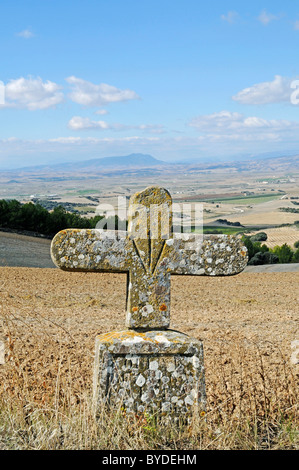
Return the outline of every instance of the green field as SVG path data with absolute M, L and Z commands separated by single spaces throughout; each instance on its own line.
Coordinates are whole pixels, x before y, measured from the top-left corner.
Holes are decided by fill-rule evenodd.
M 269 201 L 277 199 L 283 196 L 283 192 L 278 194 L 276 193 L 274 194 L 257 195 L 245 197 L 222 198 L 212 199 L 205 202 L 220 202 L 226 204 L 248 205 L 269 202 Z
M 67 191 L 65 195 L 68 196 L 76 197 L 77 196 L 83 196 L 87 195 L 98 194 L 99 192 L 99 190 L 93 189 L 81 189 L 71 188 L 71 189 Z
M 213 234 L 225 234 L 229 235 L 241 233 L 242 234 L 248 230 L 244 227 L 237 227 L 231 226 L 233 227 L 211 226 L 204 226 L 203 229 L 199 228 L 192 229 L 193 234 L 194 233 Z

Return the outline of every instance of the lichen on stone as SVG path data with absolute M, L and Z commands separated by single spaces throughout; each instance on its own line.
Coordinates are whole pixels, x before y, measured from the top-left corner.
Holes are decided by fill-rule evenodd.
M 237 274 L 244 269 L 247 263 L 247 250 L 238 237 L 227 235 L 215 235 L 203 236 L 195 234 L 179 234 L 171 232 L 172 220 L 172 202 L 170 194 L 164 188 L 151 187 L 131 197 L 129 208 L 128 232 L 68 229 L 58 233 L 53 239 L 51 251 L 54 263 L 63 270 L 71 270 L 107 272 L 127 272 L 129 277 L 127 296 L 127 309 L 126 326 L 130 328 L 168 328 L 170 323 L 170 279 L 172 274 L 220 276 Z
M 94 373 L 94 405 L 96 410 L 100 410 L 104 406 L 115 409 L 122 407 L 129 413 L 148 413 L 163 416 L 165 413 L 173 418 L 190 418 L 195 411 L 204 411 L 206 402 L 204 377 L 203 350 L 202 342 L 176 331 L 168 330 L 140 332 L 130 330 L 101 335 L 96 338 L 96 359 Z

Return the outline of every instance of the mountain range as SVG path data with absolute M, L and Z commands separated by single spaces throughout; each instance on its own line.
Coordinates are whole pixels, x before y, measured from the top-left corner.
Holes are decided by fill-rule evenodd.
M 240 156 L 240 160 L 215 161 L 205 162 L 200 161 L 188 162 L 167 162 L 157 159 L 150 155 L 138 153 L 134 153 L 126 156 L 116 156 L 100 158 L 96 158 L 82 161 L 56 163 L 45 165 L 38 165 L 25 167 L 13 170 L 6 170 L 5 173 L 24 174 L 30 173 L 41 174 L 66 173 L 97 174 L 102 173 L 109 175 L 117 173 L 122 174 L 128 173 L 149 171 L 153 172 L 174 171 L 195 172 L 197 171 L 233 168 L 238 171 L 250 171 L 271 170 L 276 171 L 279 169 L 283 169 L 288 172 L 299 170 L 299 155 L 287 155 L 283 156 L 279 155 L 263 154 L 245 158 Z
M 109 169 L 114 169 L 121 170 L 119 169 L 146 168 L 168 166 L 168 164 L 149 155 L 145 154 L 141 154 L 132 154 L 125 156 L 116 156 L 92 159 L 74 162 L 67 162 L 44 165 L 37 165 L 20 168 L 19 171 L 46 171 L 44 170 L 55 171 L 70 172 L 79 171 L 88 172 Z

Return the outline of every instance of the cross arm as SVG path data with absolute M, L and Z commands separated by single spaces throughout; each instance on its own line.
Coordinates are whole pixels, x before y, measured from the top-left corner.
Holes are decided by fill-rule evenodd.
M 244 270 L 248 262 L 247 250 L 239 237 L 228 235 L 208 235 L 186 234 L 175 234 L 173 241 L 168 241 L 171 254 L 170 269 L 173 274 L 201 275 L 214 276 L 224 276 L 237 274 Z
M 130 246 L 126 237 L 126 232 L 102 231 L 95 229 L 66 229 L 56 234 L 51 243 L 51 256 L 53 261 L 56 266 L 63 270 L 74 271 L 90 271 L 123 272 L 128 270 L 129 266 L 128 259 L 130 256 Z

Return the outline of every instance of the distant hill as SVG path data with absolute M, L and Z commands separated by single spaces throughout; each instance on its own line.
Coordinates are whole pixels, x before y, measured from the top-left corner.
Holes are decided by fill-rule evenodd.
M 205 170 L 224 170 L 231 169 L 236 171 L 245 172 L 249 171 L 254 172 L 276 171 L 289 172 L 298 171 L 299 167 L 299 155 L 285 156 L 270 156 L 266 154 L 251 157 L 246 159 L 242 158 L 233 160 L 227 160 L 220 162 L 216 161 L 201 163 L 193 162 L 193 164 L 186 165 L 185 172 L 193 172 Z
M 240 155 L 240 159 L 218 161 L 213 159 L 204 162 L 199 160 L 191 162 L 185 161 L 167 162 L 159 160 L 148 154 L 135 153 L 125 156 L 116 156 L 100 158 L 96 158 L 74 162 L 66 162 L 41 165 L 29 166 L 12 170 L 4 170 L 4 173 L 9 174 L 12 183 L 16 183 L 15 178 L 29 175 L 30 173 L 40 177 L 43 175 L 59 178 L 74 178 L 74 175 L 82 174 L 86 177 L 98 174 L 105 174 L 106 176 L 125 175 L 131 176 L 134 174 L 141 176 L 152 176 L 159 175 L 166 172 L 169 174 L 190 173 L 194 173 L 205 171 L 227 171 L 229 170 L 241 172 L 263 172 L 267 171 L 280 172 L 288 172 L 291 174 L 299 169 L 299 155 L 292 155 L 274 156 L 270 154 L 262 154 L 245 158 Z
M 71 162 L 57 163 L 49 165 L 44 165 L 25 167 L 18 170 L 27 171 L 39 171 L 39 170 L 76 172 L 74 171 L 88 172 L 108 169 L 112 169 L 116 170 L 121 169 L 133 169 L 159 167 L 167 165 L 166 163 L 155 158 L 150 155 L 137 153 L 139 154 L 132 154 L 125 156 L 118 156 L 99 158 L 75 162 Z

